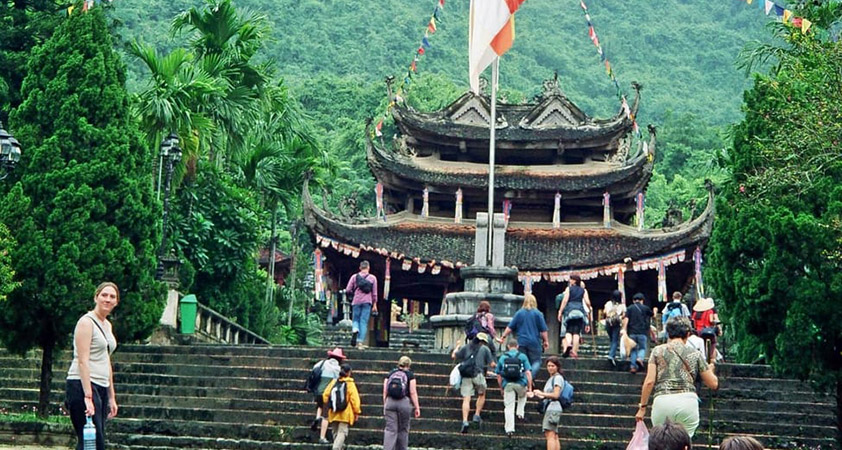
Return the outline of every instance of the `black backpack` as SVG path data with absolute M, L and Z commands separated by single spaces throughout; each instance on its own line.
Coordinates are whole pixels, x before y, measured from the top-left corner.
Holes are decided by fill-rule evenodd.
M 325 361 L 323 360 L 322 362 L 313 368 L 309 374 L 307 379 L 305 383 L 305 390 L 310 393 L 315 393 L 321 381 L 322 372 L 323 366 Z
M 522 361 L 518 357 L 519 354 L 511 355 L 506 353 L 502 368 L 502 377 L 508 381 L 518 381 L 521 379 L 523 372 Z
M 407 396 L 408 378 L 406 374 L 403 370 L 398 369 L 391 373 L 387 381 L 387 395 L 394 399 L 402 399 Z
M 476 364 L 476 356 L 479 351 L 482 348 L 480 347 L 473 352 L 464 360 L 459 364 L 458 368 L 460 375 L 464 378 L 472 378 L 478 374 L 479 372 L 478 368 Z
M 362 292 L 367 294 L 372 292 L 373 284 L 367 277 L 357 273 L 356 278 L 356 287 Z
M 473 339 L 479 332 L 488 333 L 488 330 L 482 325 L 481 318 L 485 316 L 485 312 L 479 314 L 475 314 L 468 319 L 467 320 L 464 328 L 467 339 Z
M 347 392 L 347 387 L 346 382 L 337 380 L 333 387 L 331 389 L 329 396 L 329 409 L 334 412 L 340 412 L 346 409 L 348 405 Z

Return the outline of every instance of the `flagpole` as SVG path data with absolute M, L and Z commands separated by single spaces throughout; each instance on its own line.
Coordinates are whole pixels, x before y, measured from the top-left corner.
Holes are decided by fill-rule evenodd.
M 494 204 L 494 181 L 495 159 L 496 111 L 496 99 L 499 74 L 499 56 L 494 59 L 492 66 L 491 97 L 490 139 L 489 146 L 489 171 L 488 194 L 488 218 L 489 222 L 488 227 L 488 248 L 487 257 L 489 265 L 491 264 L 493 247 L 493 226 Z

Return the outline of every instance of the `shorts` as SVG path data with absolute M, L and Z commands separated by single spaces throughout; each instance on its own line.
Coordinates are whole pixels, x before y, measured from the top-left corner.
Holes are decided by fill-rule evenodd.
M 576 319 L 569 319 L 566 323 L 566 334 L 576 334 L 581 335 L 584 328 L 584 320 L 580 318 Z
M 552 411 L 545 411 L 542 422 L 542 427 L 543 431 L 550 431 L 558 433 L 558 428 L 560 421 L 562 411 L 556 410 Z
M 484 394 L 487 388 L 487 382 L 484 373 L 481 372 L 472 378 L 463 378 L 460 387 L 460 394 L 464 397 L 469 397 L 475 395 L 480 395 Z

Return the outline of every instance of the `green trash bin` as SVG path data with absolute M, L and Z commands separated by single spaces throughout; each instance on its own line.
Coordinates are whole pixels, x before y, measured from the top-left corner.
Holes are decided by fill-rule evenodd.
M 195 328 L 197 309 L 197 305 L 198 303 L 195 295 L 191 294 L 183 297 L 180 301 L 181 331 L 181 334 L 194 334 Z

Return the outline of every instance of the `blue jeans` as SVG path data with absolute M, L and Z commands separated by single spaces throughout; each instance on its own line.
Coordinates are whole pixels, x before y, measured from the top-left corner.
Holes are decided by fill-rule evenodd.
M 536 375 L 540 369 L 542 364 L 542 347 L 523 346 L 519 346 L 519 351 L 525 354 L 530 362 L 532 375 L 534 380 Z
M 630 353 L 630 367 L 635 369 L 639 369 L 637 364 L 637 360 L 643 361 L 645 357 L 647 348 L 648 340 L 649 339 L 648 335 L 642 334 L 636 334 L 632 335 L 629 335 L 629 338 L 636 342 L 636 346 Z
M 616 325 L 606 327 L 608 336 L 610 337 L 610 347 L 608 355 L 609 359 L 615 359 L 619 344 L 619 340 L 620 324 Z
M 352 331 L 359 332 L 358 338 L 358 342 L 364 343 L 365 341 L 372 305 L 371 303 L 363 303 L 363 304 L 352 305 Z

